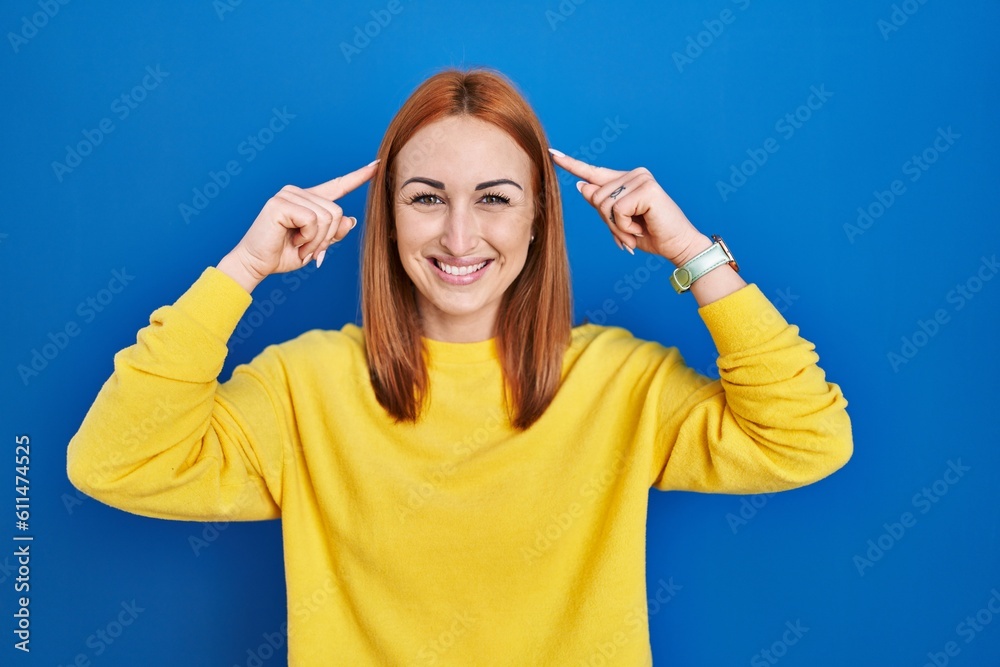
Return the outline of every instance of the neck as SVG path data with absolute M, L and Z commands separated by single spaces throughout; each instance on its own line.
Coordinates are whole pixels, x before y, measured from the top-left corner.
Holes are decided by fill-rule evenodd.
M 436 318 L 421 318 L 422 335 L 427 338 L 444 342 L 459 343 L 471 343 L 484 341 L 495 337 L 495 318 L 484 320 L 481 316 L 464 318 L 450 318 L 446 321 Z

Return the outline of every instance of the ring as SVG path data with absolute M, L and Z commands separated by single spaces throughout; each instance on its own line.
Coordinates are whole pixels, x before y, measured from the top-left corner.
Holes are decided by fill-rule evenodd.
M 611 199 L 615 199 L 626 189 L 624 185 L 623 185 L 621 186 L 620 186 L 609 195 Z

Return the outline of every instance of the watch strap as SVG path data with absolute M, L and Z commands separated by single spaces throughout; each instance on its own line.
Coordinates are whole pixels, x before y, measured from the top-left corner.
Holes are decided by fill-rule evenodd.
M 697 255 L 680 267 L 676 268 L 669 277 L 670 283 L 677 293 L 682 293 L 688 290 L 694 281 L 716 268 L 725 264 L 734 262 L 733 258 L 726 250 L 717 236 L 713 236 L 715 242 L 708 248 Z

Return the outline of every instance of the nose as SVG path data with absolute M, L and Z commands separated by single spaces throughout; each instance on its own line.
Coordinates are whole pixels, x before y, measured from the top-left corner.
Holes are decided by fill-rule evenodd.
M 478 224 L 472 211 L 462 203 L 449 208 L 444 220 L 444 227 L 440 241 L 443 247 L 447 249 L 452 255 L 457 257 L 470 254 L 476 247 L 479 233 Z

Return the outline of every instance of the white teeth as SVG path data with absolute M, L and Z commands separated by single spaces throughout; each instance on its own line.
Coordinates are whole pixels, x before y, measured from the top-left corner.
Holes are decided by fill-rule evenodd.
M 460 276 L 469 274 L 479 270 L 488 263 L 485 261 L 475 265 L 463 267 L 457 267 L 445 264 L 435 259 L 435 264 L 442 270 L 448 274 Z

